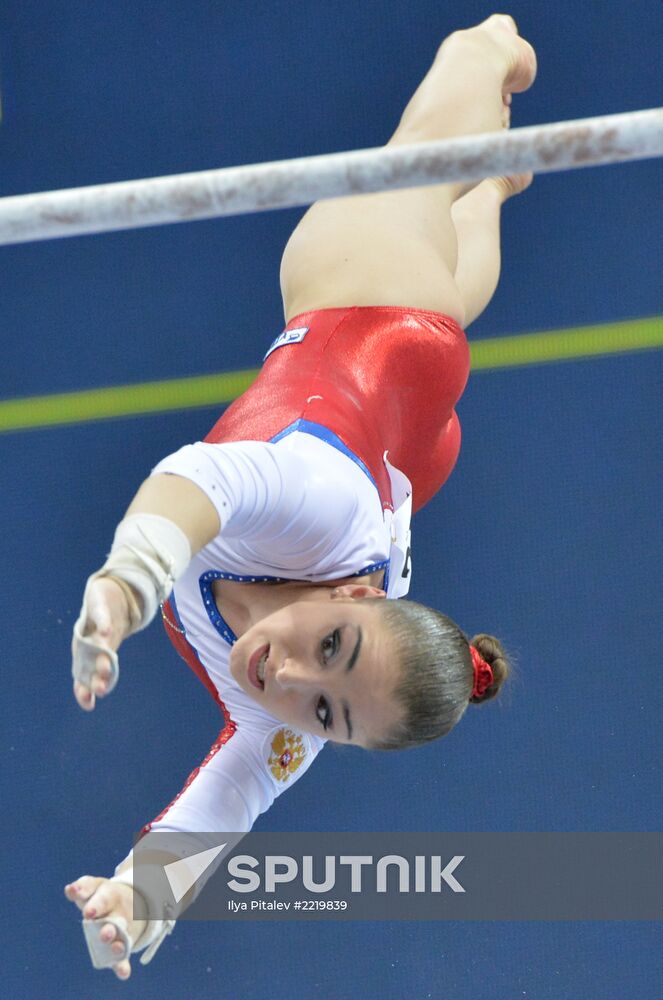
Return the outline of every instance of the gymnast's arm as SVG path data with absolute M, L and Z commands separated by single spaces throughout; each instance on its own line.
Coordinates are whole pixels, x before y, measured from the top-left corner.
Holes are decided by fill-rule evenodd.
M 198 442 L 165 459 L 154 470 L 149 480 L 166 481 L 176 502 L 167 508 L 161 505 L 162 492 L 156 489 L 156 504 L 151 481 L 145 483 L 117 530 L 113 550 L 120 562 L 111 569 L 118 576 L 93 580 L 96 587 L 114 587 L 122 600 L 131 586 L 134 572 L 145 563 L 145 628 L 156 611 L 160 591 L 168 594 L 173 579 L 185 570 L 196 548 L 206 537 L 186 534 L 192 511 L 201 501 L 205 518 L 205 498 L 217 513 L 208 523 L 207 532 L 224 531 L 229 537 L 276 536 L 300 512 L 300 488 L 304 478 L 300 458 L 261 441 L 215 445 Z M 325 741 L 314 735 L 294 732 L 250 705 L 248 709 L 239 702 L 228 707 L 232 716 L 201 765 L 195 769 L 174 802 L 144 830 L 140 853 L 150 850 L 150 862 L 159 866 L 192 853 L 191 837 L 205 850 L 205 834 L 195 831 L 244 833 L 251 829 L 257 815 L 270 807 L 274 798 L 305 772 Z M 145 930 L 145 919 L 133 919 L 133 855 L 129 855 L 118 867 L 112 880 L 94 877 L 66 886 L 65 893 L 82 908 L 94 909 L 100 934 L 109 932 L 103 918 L 125 917 L 136 950 L 146 950 L 141 962 L 148 961 L 172 926 L 172 919 L 154 922 Z M 145 538 L 133 531 L 126 546 L 122 526 L 132 521 L 145 528 Z M 127 958 L 112 965 L 121 979 L 131 971 Z M 165 832 L 169 834 L 166 853 L 152 835 Z M 192 901 L 194 890 L 189 890 L 173 919 Z M 116 644 L 107 639 L 108 647 L 117 648 L 124 632 Z M 291 482 L 297 482 L 297 490 L 285 489 Z M 181 847 L 182 855 L 171 853 Z
M 183 861 L 201 851 L 219 847 L 219 834 L 244 834 L 251 829 L 258 815 L 268 809 L 276 797 L 306 772 L 325 742 L 319 736 L 294 731 L 262 713 L 243 713 L 239 704 L 226 718 L 224 726 L 201 764 L 195 768 L 172 803 L 143 828 L 137 847 L 116 868 L 113 878 L 83 877 L 65 888 L 65 893 L 94 921 L 95 931 L 86 932 L 90 955 L 97 967 L 111 965 L 120 979 L 131 973 L 130 953 L 141 952 L 140 964 L 147 964 L 175 925 L 176 920 L 197 897 L 225 856 L 221 853 L 200 876 L 194 869 L 191 875 L 192 888 L 175 904 L 169 891 L 150 887 L 145 894 L 145 881 L 137 876 L 137 887 L 134 892 L 134 852 L 140 854 L 140 865 L 161 867 L 175 860 Z M 121 918 L 127 921 L 131 952 L 116 952 L 117 941 L 104 952 L 99 937 Z M 83 896 L 76 895 L 75 886 L 82 883 Z M 229 848 L 236 846 L 237 838 L 233 837 Z
M 116 653 L 124 638 L 146 625 L 153 618 L 156 608 L 145 608 L 154 597 L 141 586 L 136 575 L 144 566 L 126 567 L 117 558 L 88 580 L 80 616 L 72 641 L 74 695 L 80 707 L 89 712 L 94 709 L 97 695 L 102 696 L 108 691 L 113 673 L 111 660 L 100 652 L 105 648 Z M 163 473 L 148 477 L 139 489 L 116 532 L 114 549 L 121 543 L 143 545 L 146 530 L 155 541 L 157 531 L 159 539 L 171 553 L 177 552 L 177 574 L 183 572 L 192 557 L 221 532 L 221 521 L 218 511 L 201 487 L 190 479 L 173 473 Z M 164 569 L 154 562 L 152 568 L 165 575 Z M 87 654 L 87 668 L 83 665 Z
M 113 689 L 120 672 L 116 652 L 124 638 L 147 627 L 170 594 L 175 581 L 185 572 L 193 556 L 222 533 L 229 538 L 282 537 L 286 528 L 301 519 L 302 486 L 309 466 L 295 449 L 280 449 L 268 442 L 248 441 L 218 444 L 199 442 L 185 446 L 159 463 L 141 487 L 115 533 L 112 549 L 104 566 L 87 580 L 80 616 L 75 625 L 72 643 L 72 668 L 75 696 L 81 708 L 90 711 L 95 707 L 95 696 L 108 694 Z
M 189 541 L 192 556 L 216 537 L 221 531 L 220 519 L 216 508 L 202 489 L 191 480 L 175 474 L 163 473 L 148 477 L 142 484 L 125 514 L 125 518 L 135 514 L 149 514 L 162 516 L 174 522 L 183 532 Z

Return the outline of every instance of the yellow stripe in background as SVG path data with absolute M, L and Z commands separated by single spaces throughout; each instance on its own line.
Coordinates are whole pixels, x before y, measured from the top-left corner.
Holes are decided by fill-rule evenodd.
M 257 377 L 258 369 L 165 381 L 145 383 L 61 394 L 0 401 L 0 431 L 41 428 L 113 418 L 177 411 L 193 408 L 229 403 L 247 389 Z
M 242 371 L 60 394 L 0 401 L 0 432 L 42 428 L 114 418 L 180 411 L 187 409 L 228 404 L 247 389 L 257 377 L 259 368 Z M 472 371 L 488 371 L 534 364 L 541 364 L 663 347 L 663 316 L 533 334 L 484 339 L 471 343 Z
M 471 344 L 472 370 L 491 370 L 533 364 L 549 363 L 663 347 L 663 316 L 525 335 L 485 339 Z

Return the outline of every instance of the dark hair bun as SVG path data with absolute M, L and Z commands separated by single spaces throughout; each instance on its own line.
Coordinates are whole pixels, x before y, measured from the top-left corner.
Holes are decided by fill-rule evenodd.
M 470 644 L 476 648 L 487 663 L 491 666 L 494 677 L 493 683 L 486 689 L 482 696 L 469 698 L 471 703 L 478 704 L 493 699 L 499 692 L 510 671 L 510 665 L 505 652 L 499 640 L 492 636 L 485 634 L 479 634 L 472 639 Z

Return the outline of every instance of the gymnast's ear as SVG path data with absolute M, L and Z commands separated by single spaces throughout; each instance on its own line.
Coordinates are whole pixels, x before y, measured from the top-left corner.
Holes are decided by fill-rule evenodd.
M 377 587 L 363 584 L 346 584 L 332 590 L 330 594 L 330 599 L 339 599 L 386 598 L 386 592 Z

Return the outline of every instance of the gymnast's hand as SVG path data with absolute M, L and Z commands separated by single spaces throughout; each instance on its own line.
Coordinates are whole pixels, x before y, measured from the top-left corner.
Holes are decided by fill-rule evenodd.
M 88 588 L 85 606 L 85 619 L 82 629 L 82 634 L 100 646 L 116 651 L 130 630 L 130 617 L 128 600 L 121 586 L 110 575 L 93 581 Z M 111 675 L 111 662 L 109 657 L 100 653 L 96 658 L 96 667 L 89 686 L 77 681 L 73 685 L 74 695 L 81 708 L 87 711 L 93 711 L 97 697 L 104 697 L 108 692 L 108 686 Z M 75 655 L 78 641 L 75 635 L 72 641 L 72 655 Z
M 134 943 L 142 935 L 146 925 L 146 920 L 133 920 L 133 890 L 131 886 L 109 880 L 105 878 L 85 875 L 65 887 L 65 896 L 82 910 L 84 918 L 97 919 L 123 917 L 127 922 L 127 930 Z M 112 943 L 111 949 L 119 958 L 111 967 L 118 978 L 127 979 L 131 973 L 131 966 L 128 956 L 124 957 L 125 948 L 120 940 L 114 940 L 118 934 L 113 923 L 106 923 L 101 930 L 102 939 Z

